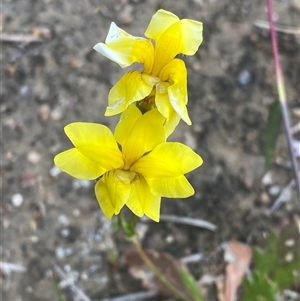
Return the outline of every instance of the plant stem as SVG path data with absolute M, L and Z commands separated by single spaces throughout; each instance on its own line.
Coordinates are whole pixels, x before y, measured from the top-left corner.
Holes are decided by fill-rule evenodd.
M 136 237 L 135 237 L 131 239 L 131 240 L 140 256 L 145 263 L 151 270 L 154 274 L 165 286 L 167 288 L 177 297 L 182 300 L 187 301 L 191 301 L 183 294 L 171 283 L 168 280 L 156 267 L 148 257 L 141 247 Z
M 273 54 L 276 74 L 277 86 L 279 97 L 280 104 L 284 125 L 286 135 L 289 149 L 296 180 L 296 185 L 298 192 L 298 197 L 300 197 L 300 177 L 298 171 L 299 170 L 297 161 L 293 145 L 293 140 L 291 132 L 291 125 L 289 115 L 288 105 L 286 99 L 286 93 L 282 71 L 279 56 L 278 45 L 273 16 L 274 16 L 272 0 L 267 0 L 268 16 L 270 26 L 272 45 Z

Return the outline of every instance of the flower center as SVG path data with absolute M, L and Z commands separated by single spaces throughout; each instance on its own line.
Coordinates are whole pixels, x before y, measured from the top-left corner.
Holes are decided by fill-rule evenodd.
M 135 178 L 137 175 L 136 173 L 132 171 L 128 171 L 119 169 L 116 170 L 116 175 L 118 179 L 122 182 L 126 184 L 130 184 Z

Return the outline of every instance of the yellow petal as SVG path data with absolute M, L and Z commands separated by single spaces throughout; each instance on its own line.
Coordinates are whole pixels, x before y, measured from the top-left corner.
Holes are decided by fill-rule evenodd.
M 180 23 L 179 21 L 173 24 L 162 33 L 156 42 L 154 55 L 155 57 L 153 68 L 151 74 L 157 76 L 163 67 L 169 62 L 174 59 L 177 54 L 180 53 L 180 50 L 182 38 L 182 33 Z
M 143 74 L 138 71 L 131 71 L 122 76 L 120 80 L 113 86 L 109 93 L 108 100 L 108 106 L 105 113 L 105 116 L 111 116 L 122 112 L 127 109 L 130 104 L 136 101 L 143 99 L 151 93 L 153 87 L 153 83 L 149 82 L 148 76 L 145 82 Z
M 174 59 L 164 66 L 160 73 L 159 77 L 160 77 L 162 81 L 168 81 L 170 85 L 169 85 L 167 89 L 170 103 L 173 108 L 177 113 L 183 121 L 184 121 L 189 125 L 191 125 L 191 121 L 188 115 L 188 112 L 186 106 L 188 100 L 187 95 L 187 71 L 185 65 L 183 61 L 179 59 Z
M 185 177 L 185 176 L 182 175 L 180 176 L 169 178 L 147 178 L 146 180 L 150 188 L 150 191 L 154 194 L 158 196 L 162 196 L 172 198 L 185 198 L 190 196 L 194 194 L 194 189 Z
M 152 193 L 159 194 L 159 189 L 163 188 L 161 195 L 167 196 L 171 192 L 173 188 L 177 195 L 182 188 L 184 194 L 188 193 L 191 189 L 187 187 L 187 183 L 181 176 L 188 172 L 189 172 L 200 166 L 203 162 L 201 157 L 188 147 L 180 143 L 174 142 L 166 142 L 159 145 L 147 155 L 138 160 L 132 167 L 132 170 L 141 175 L 146 179 Z M 162 184 L 158 187 L 153 187 L 153 182 L 159 184 L 160 180 Z M 180 184 L 180 189 L 179 189 L 175 188 Z M 169 190 L 165 191 L 168 185 Z
M 166 119 L 165 125 L 166 133 L 166 137 L 169 137 L 173 132 L 178 124 L 180 120 L 179 116 L 176 112 L 171 105 L 169 98 L 168 91 L 170 84 L 166 82 L 161 82 L 156 86 L 155 101 L 158 110 Z
M 131 193 L 126 205 L 134 214 L 140 217 L 144 215 L 148 216 L 148 217 L 157 222 L 159 221 L 160 209 L 160 205 L 161 197 L 153 195 L 150 191 L 147 183 L 143 177 L 139 176 L 131 184 Z
M 169 114 L 169 118 L 166 120 L 165 127 L 166 133 L 166 137 L 168 137 L 172 134 L 179 123 L 180 122 L 180 118 L 178 114 L 177 114 L 175 110 L 172 110 L 170 116 Z
M 127 140 L 127 137 L 136 123 L 141 117 L 142 115 L 141 111 L 137 108 L 135 104 L 133 104 L 129 106 L 127 110 L 122 113 L 119 121 L 115 129 L 114 135 L 116 140 L 120 145 L 124 145 L 126 140 Z
M 203 41 L 203 23 L 196 21 L 188 19 L 183 19 L 179 22 L 181 23 L 182 35 L 182 40 L 180 46 L 179 53 L 181 53 L 187 55 L 194 55 Z
M 95 162 L 82 155 L 76 148 L 72 148 L 59 154 L 55 156 L 54 161 L 55 165 L 63 171 L 76 178 L 81 179 L 92 180 L 97 178 L 107 171 L 107 170 L 102 167 L 98 164 L 95 164 Z
M 157 76 L 162 67 L 177 56 L 180 53 L 187 55 L 194 55 L 203 40 L 203 24 L 200 22 L 188 19 L 179 20 L 175 15 L 166 11 L 160 10 L 153 17 L 146 32 L 146 36 L 153 38 L 156 41 L 155 46 L 155 60 L 151 74 Z M 159 25 L 161 21 L 162 25 Z
M 164 31 L 168 29 L 171 25 L 180 20 L 177 16 L 170 12 L 162 9 L 160 9 L 153 15 L 151 20 L 145 33 L 145 36 L 152 39 L 157 40 Z
M 155 109 L 148 112 L 143 115 L 139 112 L 138 108 L 132 105 L 123 113 L 115 131 L 115 135 L 116 139 L 121 146 L 123 155 L 125 160 L 125 164 L 124 169 L 129 169 L 131 165 L 146 153 L 152 150 L 159 144 L 165 141 L 165 131 L 164 126 L 165 118 Z
M 129 66 L 134 63 L 143 63 L 145 70 L 151 70 L 153 65 L 154 55 L 154 49 L 152 43 L 148 40 L 140 37 L 136 37 L 129 34 L 120 28 L 113 22 L 112 22 L 106 39 L 105 44 L 101 43 L 96 44 L 94 47 L 95 50 L 118 64 L 123 68 Z
M 102 211 L 107 218 L 111 218 L 114 214 L 117 215 L 128 200 L 131 190 L 131 185 L 121 181 L 117 178 L 115 171 L 110 171 L 103 176 L 97 183 L 95 187 L 95 194 Z
M 124 163 L 123 156 L 119 149 L 116 141 L 110 129 L 103 125 L 99 124 L 91 123 L 76 122 L 68 125 L 64 129 L 66 134 L 79 152 L 84 156 L 90 160 L 94 162 L 94 164 L 99 166 L 99 170 L 101 167 L 102 174 L 107 171 L 123 167 Z

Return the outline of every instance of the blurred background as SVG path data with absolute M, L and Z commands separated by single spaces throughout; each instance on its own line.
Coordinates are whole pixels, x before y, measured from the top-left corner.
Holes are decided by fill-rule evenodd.
M 53 266 L 60 267 L 67 279 L 59 284 L 67 300 L 85 300 L 68 290 L 69 282 L 76 283 L 92 301 L 142 291 L 141 283 L 130 275 L 122 260 L 124 253 L 133 247 L 114 231 L 111 222 L 104 217 L 95 198 L 93 181 L 80 181 L 60 172 L 53 164 L 54 155 L 72 146 L 62 130 L 65 125 L 74 121 L 100 122 L 114 129 L 119 116 L 104 118 L 108 91 L 126 71 L 91 49 L 97 42 L 104 42 L 112 20 L 132 35 L 143 36 L 153 14 L 161 8 L 171 11 L 180 17 L 198 20 L 204 23 L 204 40 L 194 57 L 183 57 L 188 69 L 189 112 L 193 125 L 189 127 L 181 123 L 170 139 L 187 144 L 203 157 L 204 165 L 187 176 L 197 193 L 188 199 L 163 199 L 161 213 L 206 220 L 218 226 L 216 232 L 171 222 L 141 222 L 138 226 L 143 246 L 171 253 L 176 259 L 200 252 L 206 260 L 193 264 L 192 272 L 198 278 L 207 271 L 217 275 L 222 267 L 212 255 L 223 242 L 232 239 L 250 243 L 266 230 L 279 228 L 300 214 L 295 191 L 291 189 L 288 201 L 270 215 L 265 214 L 284 189 L 290 185 L 293 177 L 285 136 L 280 133 L 271 167 L 264 171 L 264 149 L 268 112 L 273 101 L 278 98 L 268 26 L 261 21 L 267 21 L 265 1 L 200 0 L 166 1 L 150 0 L 74 0 L 70 1 L 50 0 L 2 0 L 1 100 L 2 148 L 1 171 L 1 257 L 2 301 L 58 301 L 52 274 Z M 300 120 L 299 89 L 300 67 L 299 0 L 281 0 L 274 2 L 276 25 L 299 29 L 297 34 L 278 31 L 279 47 L 293 126 Z M 155 296 L 152 300 L 165 300 Z M 300 138 L 295 129 L 295 139 Z

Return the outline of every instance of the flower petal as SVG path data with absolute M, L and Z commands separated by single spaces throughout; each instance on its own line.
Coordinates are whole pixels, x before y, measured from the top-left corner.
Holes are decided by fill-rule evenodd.
M 158 110 L 166 119 L 165 127 L 166 131 L 166 137 L 169 137 L 173 132 L 178 124 L 180 120 L 179 116 L 176 112 L 171 105 L 169 98 L 168 92 L 168 88 L 170 84 L 166 82 L 160 82 L 156 87 L 155 102 Z
M 180 20 L 177 16 L 170 12 L 162 9 L 160 9 L 153 15 L 151 20 L 145 33 L 145 36 L 152 39 L 157 40 L 163 32 L 167 30 L 171 25 Z
M 150 191 L 147 183 L 143 177 L 139 176 L 138 178 L 134 180 L 131 184 L 131 193 L 126 205 L 135 215 L 141 217 L 145 214 L 146 215 L 153 220 L 157 222 L 159 221 L 161 197 L 153 195 Z
M 177 114 L 175 110 L 171 110 L 171 112 L 168 119 L 166 120 L 165 127 L 166 133 L 166 137 L 168 137 L 172 134 L 179 123 L 180 122 L 180 118 L 178 114 Z
M 99 165 L 99 170 L 102 170 L 101 175 L 107 171 L 123 167 L 124 163 L 123 156 L 119 149 L 116 141 L 110 129 L 105 126 L 101 124 L 91 123 L 76 122 L 68 125 L 64 128 L 66 134 L 79 152 L 84 156 L 90 160 L 94 162 L 95 165 Z
M 185 176 L 181 175 L 181 176 L 169 178 L 147 178 L 146 180 L 150 188 L 150 190 L 154 195 L 167 197 L 172 198 L 185 198 L 190 196 L 194 194 L 194 190 L 190 183 L 188 181 Z
M 131 190 L 131 185 L 121 181 L 117 177 L 115 171 L 110 171 L 103 176 L 97 183 L 95 187 L 95 191 L 96 197 L 101 208 L 104 214 L 107 218 L 111 218 L 114 214 L 117 215 L 128 200 Z
M 182 36 L 182 40 L 180 46 L 179 53 L 181 53 L 187 55 L 194 55 L 203 41 L 203 24 L 204 23 L 193 20 L 187 19 L 183 19 L 179 22 L 181 23 Z
M 175 142 L 165 142 L 160 144 L 151 152 L 147 155 L 138 160 L 132 167 L 132 170 L 144 176 L 144 177 L 148 183 L 147 178 L 163 179 L 164 178 L 174 178 L 184 174 L 191 171 L 200 166 L 203 162 L 200 156 L 187 146 L 181 143 Z
M 72 148 L 59 154 L 55 156 L 54 161 L 55 165 L 63 171 L 74 177 L 79 179 L 92 180 L 97 178 L 107 171 L 98 164 L 95 164 L 95 162 L 89 159 L 80 153 L 76 148 Z
M 159 113 L 157 109 L 154 109 L 148 112 L 143 115 L 139 112 L 138 108 L 132 105 L 123 113 L 115 131 L 115 135 L 116 139 L 121 146 L 123 155 L 125 160 L 125 164 L 124 169 L 129 169 L 131 165 L 145 154 L 155 148 L 159 144 L 166 140 L 164 126 L 165 118 Z
M 177 56 L 180 53 L 187 55 L 192 55 L 196 52 L 203 40 L 203 24 L 200 22 L 188 19 L 179 20 L 176 16 L 169 12 L 161 10 L 159 10 L 153 17 L 146 32 L 146 36 L 153 38 L 156 42 L 154 55 L 155 59 L 151 74 L 157 76 L 162 67 Z
M 167 31 L 170 26 L 179 21 L 181 30 L 180 39 L 181 37 L 179 52 L 186 55 L 194 55 L 197 50 L 201 44 L 203 40 L 203 24 L 204 23 L 189 19 L 185 19 L 179 20 L 179 18 L 171 12 L 160 9 L 153 16 L 151 20 L 145 33 L 146 37 L 153 39 L 157 41 L 164 32 Z M 174 36 L 174 39 L 178 39 L 179 42 L 178 36 Z
M 144 98 L 150 94 L 152 90 L 153 86 L 159 80 L 151 82 L 149 76 L 145 76 L 138 71 L 131 71 L 122 76 L 120 80 L 113 86 L 109 93 L 108 100 L 108 106 L 105 113 L 105 116 L 111 116 L 123 112 L 132 103 L 140 100 Z
M 187 197 L 193 193 L 193 189 L 183 175 L 200 166 L 203 162 L 200 156 L 193 151 L 188 147 L 180 143 L 174 142 L 166 142 L 160 144 L 150 153 L 139 160 L 132 166 L 132 170 L 138 173 L 144 177 L 148 184 L 152 193 L 156 195 L 160 195 L 168 197 Z
M 152 43 L 148 40 L 140 37 L 136 37 L 129 34 L 120 28 L 113 22 L 112 22 L 106 39 L 105 44 L 101 43 L 96 44 L 94 47 L 95 50 L 118 64 L 123 68 L 129 66 L 134 63 L 143 63 L 145 70 L 151 70 L 153 65 L 154 55 L 154 49 Z
M 185 65 L 183 61 L 179 59 L 174 59 L 164 66 L 159 75 L 162 81 L 168 81 L 170 85 L 169 85 L 168 89 L 167 87 L 170 102 L 173 108 L 177 113 L 180 117 L 183 120 L 189 125 L 191 125 L 191 121 L 188 115 L 188 112 L 186 106 L 188 100 L 187 95 L 187 71 Z

